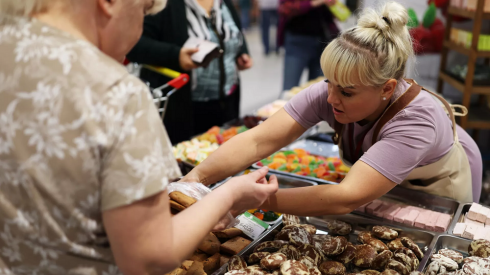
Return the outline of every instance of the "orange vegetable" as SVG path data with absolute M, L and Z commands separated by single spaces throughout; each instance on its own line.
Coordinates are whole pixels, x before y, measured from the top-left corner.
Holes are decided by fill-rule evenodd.
M 261 220 L 263 220 L 264 216 L 265 215 L 259 212 L 255 212 L 254 215 L 256 217 L 260 219 Z

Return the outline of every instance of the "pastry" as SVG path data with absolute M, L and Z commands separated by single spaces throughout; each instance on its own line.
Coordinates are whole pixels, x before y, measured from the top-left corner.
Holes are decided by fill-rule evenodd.
M 206 272 L 204 271 L 204 267 L 202 262 L 195 261 L 190 267 L 187 272 L 186 275 L 206 275 Z
M 188 259 L 191 261 L 195 261 L 202 262 L 206 260 L 209 256 L 205 253 L 198 252 L 194 252 L 192 256 Z
M 317 265 L 322 261 L 323 257 L 321 253 L 314 247 L 311 245 L 306 244 L 298 247 L 297 246 L 298 253 L 299 251 L 300 256 L 304 256 L 309 257 L 312 261 L 313 259 L 314 264 Z
M 384 270 L 389 262 L 392 258 L 394 253 L 388 250 L 386 250 L 377 255 L 372 263 L 371 268 L 377 270 Z
M 176 269 L 175 269 L 169 273 L 168 273 L 164 275 L 184 275 L 188 272 L 184 269 L 182 268 L 178 268 Z
M 404 238 L 401 238 L 401 241 L 405 247 L 406 247 L 413 251 L 419 260 L 420 260 L 423 258 L 424 254 L 418 246 L 417 244 L 416 244 L 410 239 L 406 237 L 402 237 Z
M 182 193 L 178 191 L 174 191 L 169 194 L 170 198 L 173 200 L 186 208 L 190 207 L 192 205 L 197 202 L 197 200 Z
M 365 270 L 361 272 L 361 274 L 370 275 L 379 275 L 380 273 L 379 271 L 373 270 Z
M 372 246 L 374 249 L 375 247 L 376 252 L 379 253 L 386 250 L 389 250 L 387 246 L 381 241 L 377 239 L 373 238 L 369 239 L 368 239 L 363 243 Z
M 230 261 L 231 257 L 230 257 L 226 255 L 221 255 L 220 260 L 220 266 L 222 266 L 226 264 Z
M 402 243 L 400 238 L 398 238 L 388 243 L 387 245 L 390 250 L 394 252 L 395 251 L 400 248 L 404 247 L 403 243 Z
M 307 256 L 303 256 L 298 260 L 302 263 L 306 266 L 307 266 L 308 269 L 312 269 L 318 266 L 319 265 L 315 263 L 314 260 Z
M 313 240 L 313 244 L 318 251 L 322 251 L 323 247 L 323 242 L 334 237 L 330 236 L 331 235 L 314 235 L 312 236 Z
M 359 234 L 357 239 L 360 243 L 365 244 L 366 241 L 373 238 L 372 233 L 367 231 L 364 231 L 360 233 Z
M 203 267 L 204 271 L 208 274 L 211 274 L 218 269 L 219 269 L 220 265 L 220 259 L 221 255 L 218 253 L 207 259 L 203 262 Z
M 286 255 L 289 260 L 297 260 L 301 257 L 300 256 L 299 252 L 295 246 L 291 245 L 284 245 L 277 251 L 280 253 L 284 253 L 282 254 Z
M 314 225 L 306 224 L 302 224 L 299 226 L 303 228 L 311 235 L 317 234 L 316 233 L 317 229 L 316 228 Z
M 306 244 L 312 244 L 313 240 L 312 241 L 312 237 L 305 228 L 300 227 L 296 227 L 292 229 L 291 230 L 288 235 L 289 241 L 289 243 L 296 246 L 300 246 Z
M 386 269 L 379 275 L 399 275 L 401 274 L 396 271 L 391 269 L 390 269 Z
M 253 265 L 255 266 L 250 266 L 245 269 L 247 275 L 265 275 L 269 273 L 267 272 L 260 267 L 261 266 Z
M 230 258 L 228 265 L 228 271 L 235 270 L 244 270 L 246 267 L 247 269 L 247 264 L 244 259 L 240 256 L 235 255 Z
M 260 263 L 261 260 L 271 254 L 268 252 L 253 252 L 248 258 L 247 263 L 251 265 Z
M 220 246 L 221 252 L 227 253 L 233 255 L 237 255 L 237 254 L 251 243 L 252 242 L 248 240 L 241 237 L 236 237 L 224 243 Z
M 267 256 L 260 260 L 260 266 L 264 269 L 271 270 L 275 270 L 279 269 L 282 263 L 286 261 L 287 261 L 287 257 L 285 254 L 279 253 L 275 253 Z
M 202 251 L 211 256 L 219 252 L 221 244 L 217 237 L 213 234 L 212 233 L 208 233 L 208 234 L 198 247 L 199 250 Z
M 438 251 L 438 254 L 445 256 L 451 259 L 457 263 L 460 264 L 463 262 L 464 258 L 464 257 L 461 253 L 454 250 L 446 249 L 442 249 Z
M 458 263 L 447 257 L 440 254 L 434 254 L 431 256 L 431 260 L 433 261 L 437 261 L 441 264 L 440 265 L 445 267 L 447 271 L 454 271 L 458 269 Z
M 402 275 L 409 275 L 409 271 L 407 267 L 403 264 L 397 261 L 392 259 L 388 264 L 388 266 L 387 267 L 396 271 Z
M 417 269 L 420 263 L 418 259 L 413 251 L 405 247 L 398 249 L 393 253 L 396 254 L 404 254 L 411 258 L 411 266 L 408 268 L 412 270 L 412 271 Z
M 366 268 L 370 268 L 377 255 L 375 250 L 372 246 L 366 245 L 360 245 L 356 246 L 356 253 L 353 261 L 354 265 L 359 267 Z
M 278 242 L 274 241 L 267 241 L 260 244 L 255 247 L 254 252 L 268 252 L 272 253 L 276 252 L 280 249 L 282 245 Z
M 318 268 L 323 275 L 344 275 L 346 271 L 346 269 L 344 265 L 342 263 L 334 261 L 327 261 L 320 264 L 319 268 Z
M 230 239 L 239 236 L 243 233 L 242 230 L 235 228 L 230 228 L 217 232 L 213 232 L 213 234 L 217 236 L 219 238 L 226 239 Z
M 227 275 L 250 275 L 244 270 L 233 270 L 231 271 L 230 271 L 224 274 Z
M 426 275 L 434 275 L 438 274 L 438 272 L 440 268 L 441 265 L 438 261 L 434 261 L 429 264 L 426 270 Z
M 309 271 L 307 267 L 302 263 L 298 261 L 294 260 L 287 260 L 281 264 L 280 269 L 282 275 L 308 275 Z
M 310 268 L 309 270 L 309 274 L 312 275 L 322 275 L 322 274 L 318 268 L 316 267 L 314 268 Z
M 418 271 L 414 271 L 409 274 L 411 275 L 422 275 L 424 274 Z
M 490 256 L 490 241 L 481 239 L 480 240 L 476 240 L 472 241 L 468 249 L 468 251 L 471 256 L 475 256 L 479 257 L 486 258 Z
M 348 242 L 346 238 L 342 237 L 334 237 L 323 242 L 322 247 L 322 252 L 327 256 L 333 256 L 340 255 L 344 251 L 347 246 Z
M 345 222 L 337 220 L 332 220 L 330 221 L 326 221 L 327 227 L 330 233 L 334 235 L 348 235 L 352 230 L 352 226 L 349 224 Z
M 409 272 L 414 271 L 414 267 L 412 259 L 409 256 L 402 253 L 395 253 L 393 259 L 401 263 L 406 267 Z
M 172 200 L 170 200 L 170 207 L 175 210 L 179 212 L 184 210 L 187 208 L 182 205 Z
M 346 265 L 351 262 L 354 258 L 356 253 L 356 249 L 354 245 L 352 243 L 348 243 L 343 253 L 335 257 L 334 260 L 335 260 L 344 264 L 345 265 Z
M 398 236 L 398 232 L 390 228 L 383 226 L 374 226 L 372 229 L 372 235 L 377 238 L 387 240 L 393 240 L 397 238 Z
M 295 225 L 300 224 L 300 220 L 298 216 L 296 216 L 288 214 L 283 214 L 283 224 L 287 226 L 288 225 Z
M 181 266 L 181 268 L 185 269 L 183 270 L 188 270 L 193 263 L 193 261 L 187 260 L 183 262 Z

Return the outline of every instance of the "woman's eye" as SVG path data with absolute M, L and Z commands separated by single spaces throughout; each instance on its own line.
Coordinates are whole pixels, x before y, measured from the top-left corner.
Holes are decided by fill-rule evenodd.
M 343 90 L 341 90 L 341 94 L 346 97 L 350 97 L 353 95 L 349 93 L 348 93 Z

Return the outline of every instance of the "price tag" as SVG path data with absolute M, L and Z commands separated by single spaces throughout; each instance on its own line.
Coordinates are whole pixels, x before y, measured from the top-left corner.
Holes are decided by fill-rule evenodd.
M 237 228 L 243 231 L 243 233 L 252 239 L 255 240 L 266 230 L 269 228 L 269 225 L 248 212 L 246 212 L 236 218 L 239 220 L 239 224 L 235 226 Z

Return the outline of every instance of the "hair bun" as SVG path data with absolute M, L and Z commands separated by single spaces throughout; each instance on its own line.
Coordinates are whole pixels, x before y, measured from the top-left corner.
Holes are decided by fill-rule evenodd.
M 378 12 L 372 9 L 365 9 L 361 15 L 358 22 L 358 27 L 370 28 L 374 28 L 379 30 L 385 33 L 390 31 L 395 33 L 401 31 L 405 27 L 408 22 L 409 17 L 407 12 L 405 8 L 400 4 L 395 2 L 388 2 L 381 8 L 381 12 Z

